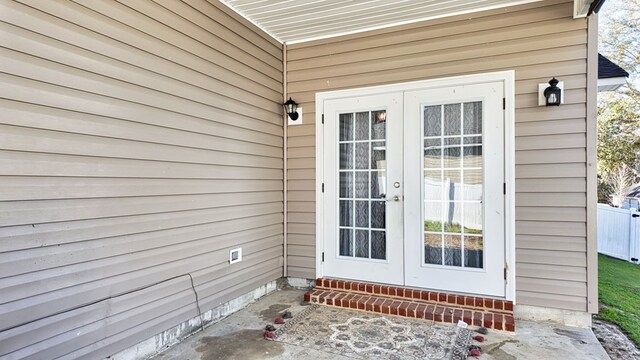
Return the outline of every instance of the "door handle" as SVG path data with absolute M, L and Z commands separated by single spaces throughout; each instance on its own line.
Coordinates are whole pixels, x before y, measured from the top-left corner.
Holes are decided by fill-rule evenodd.
M 396 195 L 395 197 L 394 195 L 394 197 L 390 199 L 386 199 L 387 202 L 391 201 L 395 201 L 396 202 L 400 201 L 400 197 Z

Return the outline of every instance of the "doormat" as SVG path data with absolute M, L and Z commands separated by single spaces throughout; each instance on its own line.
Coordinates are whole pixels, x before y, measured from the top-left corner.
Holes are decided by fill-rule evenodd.
M 358 359 L 418 359 L 457 360 L 466 359 L 471 338 L 471 330 L 404 318 L 385 316 L 363 312 L 317 305 L 311 305 L 275 330 L 275 340 L 281 342 L 320 350 Z

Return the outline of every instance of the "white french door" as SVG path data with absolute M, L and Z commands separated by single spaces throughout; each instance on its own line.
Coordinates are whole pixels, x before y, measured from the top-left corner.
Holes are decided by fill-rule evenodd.
M 324 116 L 321 144 L 324 191 L 321 195 L 322 207 L 322 276 L 500 297 L 505 297 L 505 200 L 503 189 L 505 176 L 503 99 L 505 95 L 504 82 L 498 81 L 464 85 L 400 91 L 325 99 L 320 106 Z
M 413 195 L 405 198 L 404 208 L 405 284 L 411 286 L 501 297 L 505 295 L 505 244 L 504 159 L 503 82 L 487 83 L 405 92 L 404 148 L 405 190 Z
M 324 101 L 325 124 L 324 129 L 324 204 L 326 210 L 323 215 L 324 233 L 326 237 L 324 252 L 325 261 L 324 272 L 325 276 L 393 284 L 404 283 L 403 268 L 403 229 L 402 188 L 402 121 L 403 113 L 401 92 Z

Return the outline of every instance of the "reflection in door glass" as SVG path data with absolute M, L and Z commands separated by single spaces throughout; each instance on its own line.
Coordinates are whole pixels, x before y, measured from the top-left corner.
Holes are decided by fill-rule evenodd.
M 483 147 L 482 128 L 482 102 L 468 102 L 423 107 L 424 197 L 424 263 L 437 265 L 472 268 L 483 268 L 484 251 L 483 234 L 483 183 L 482 174 L 483 164 L 482 151 Z
M 377 111 L 349 113 L 339 115 L 339 236 L 338 243 L 340 256 L 383 260 L 387 258 L 386 221 L 386 110 L 378 110 Z

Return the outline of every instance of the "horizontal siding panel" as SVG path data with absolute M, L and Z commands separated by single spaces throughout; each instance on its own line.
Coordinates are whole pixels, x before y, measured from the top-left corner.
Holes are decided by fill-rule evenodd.
M 586 252 L 586 237 L 581 237 L 565 236 L 561 237 L 538 235 L 519 235 L 517 245 L 519 249 L 563 251 Z
M 231 59 L 221 52 L 197 41 L 191 37 L 161 24 L 154 18 L 143 16 L 125 5 L 109 1 L 91 1 L 77 0 L 77 5 L 64 7 L 65 13 L 61 12 L 61 8 L 53 6 L 39 6 L 40 9 L 54 16 L 61 16 L 68 21 L 92 30 L 143 50 L 154 53 L 159 53 L 158 48 L 167 48 L 174 52 L 181 50 L 193 56 L 204 59 L 215 58 L 215 62 L 225 76 L 240 74 L 249 79 L 255 79 L 264 85 L 278 91 L 278 81 L 270 78 L 259 70 L 246 65 L 235 59 Z M 99 24 L 104 27 L 95 26 Z
M 564 295 L 580 297 L 586 297 L 586 282 L 582 281 L 551 280 L 548 279 L 528 278 L 522 276 L 518 276 L 517 283 L 520 290 L 525 291 Z
M 576 267 L 568 267 L 553 265 L 548 265 L 528 264 L 519 264 L 515 267 L 520 281 L 525 281 L 524 278 L 535 279 L 544 279 L 555 278 L 559 280 L 571 282 L 584 283 L 584 279 L 586 278 L 586 268 Z
M 85 156 L 63 155 L 39 153 L 16 152 L 0 150 L 0 165 L 3 169 L 4 174 L 10 176 L 56 176 L 79 177 L 115 177 L 138 178 L 168 178 L 187 179 L 191 178 L 202 179 L 253 179 L 258 178 L 270 180 L 282 179 L 282 169 L 254 168 L 201 164 L 123 159 L 103 158 L 93 158 Z
M 534 207 L 516 206 L 516 220 L 535 221 L 569 222 L 582 222 L 586 217 L 586 208 L 572 207 Z
M 50 72 L 58 71 L 63 73 L 69 66 L 84 70 L 89 74 L 97 74 L 110 78 L 171 93 L 171 86 L 176 89 L 172 92 L 179 95 L 185 91 L 192 91 L 196 94 L 210 92 L 215 101 L 219 98 L 235 103 L 237 99 L 241 99 L 246 106 L 254 106 L 276 112 L 278 109 L 273 102 L 276 97 L 273 91 L 266 90 L 257 94 L 243 89 L 239 89 L 226 83 L 170 62 L 165 63 L 161 60 L 153 57 L 146 58 L 151 63 L 146 66 L 147 71 L 141 71 L 138 66 L 131 64 L 137 59 L 130 59 L 114 60 L 114 54 L 97 54 L 93 51 L 85 50 L 15 26 L 0 23 L 0 33 L 3 39 L 1 44 L 7 48 L 33 56 L 22 56 L 33 63 L 33 67 L 42 65 L 50 67 Z M 36 60 L 33 57 L 54 61 L 56 64 Z M 15 73 L 29 78 L 25 67 L 21 73 Z M 166 66 L 164 73 L 157 67 L 160 63 Z M 164 76 L 167 70 L 176 71 L 169 76 Z
M 549 159 L 553 159 L 554 163 L 582 163 L 586 157 L 586 150 L 583 148 L 572 148 L 568 149 L 523 150 L 516 151 L 516 162 L 519 164 L 544 164 L 549 162 Z
M 289 215 L 288 220 L 291 223 L 315 224 L 315 214 L 311 212 L 310 213 L 298 212 L 294 212 Z
M 522 123 L 518 123 L 515 127 L 515 133 L 516 137 L 548 135 L 586 133 L 586 121 L 583 119 L 566 119 L 562 120 L 542 121 L 537 121 Z
M 288 208 L 290 212 L 308 212 L 315 213 L 315 192 L 313 192 L 314 197 L 313 200 L 309 201 L 289 201 L 288 204 Z
M 47 347 L 41 343 L 53 331 L 59 331 L 64 337 L 66 332 L 76 329 L 84 325 L 92 325 L 103 318 L 110 311 L 113 315 L 121 313 L 130 307 L 144 305 L 146 297 L 159 300 L 183 292 L 190 292 L 193 298 L 193 292 L 187 275 L 163 282 L 139 291 L 139 292 L 116 297 L 94 304 L 49 317 L 21 326 L 0 333 L 0 348 L 10 352 L 16 351 L 33 343 L 39 343 L 38 348 L 43 350 Z M 195 300 L 190 304 L 185 304 L 191 311 L 195 311 Z M 31 338 L 25 338 L 26 333 Z M 32 348 L 29 353 L 35 353 Z
M 516 192 L 521 193 L 540 193 L 538 192 L 549 193 L 555 192 L 564 193 L 582 193 L 586 192 L 586 179 L 582 177 L 573 177 L 571 178 L 554 178 L 546 179 L 538 178 L 532 179 L 528 178 L 520 179 L 516 179 Z
M 576 134 L 550 135 L 526 136 L 516 137 L 516 151 L 523 150 L 536 150 L 557 149 L 561 149 L 584 148 L 586 144 L 586 135 L 582 133 Z
M 315 191 L 315 189 L 316 185 L 315 180 L 289 180 L 288 183 L 288 189 L 291 191 Z
M 184 0 L 184 2 L 204 15 L 211 21 L 207 21 L 206 26 L 212 29 L 212 33 L 217 33 L 229 31 L 229 36 L 238 35 L 231 42 L 242 41 L 242 43 L 247 42 L 251 46 L 255 46 L 268 53 L 273 57 L 282 63 L 283 55 L 282 48 L 282 44 L 270 36 L 262 32 L 258 27 L 244 19 L 226 6 L 217 1 L 199 0 Z M 166 7 L 174 5 L 171 0 L 157 0 L 156 2 Z
M 516 193 L 516 202 L 517 206 L 537 207 L 575 207 L 586 208 L 586 197 L 584 193 L 544 193 L 540 192 L 538 193 Z
M 585 43 L 586 35 L 583 24 L 576 22 L 569 27 L 565 28 L 563 33 L 557 33 L 553 19 L 541 22 L 531 23 L 510 27 L 494 29 L 480 29 L 476 31 L 455 35 L 450 33 L 446 36 L 437 36 L 438 31 L 424 34 L 420 39 L 407 43 L 398 42 L 371 48 L 308 58 L 300 60 L 293 60 L 288 63 L 288 70 L 292 72 L 307 70 L 316 70 L 320 66 L 331 64 L 331 66 L 389 58 L 396 58 L 400 54 L 413 54 L 446 50 L 454 48 L 474 47 L 481 46 L 487 47 L 495 43 L 510 44 L 515 40 L 522 42 L 521 38 L 535 38 L 531 48 L 545 48 L 551 45 L 560 45 L 551 39 L 559 40 L 569 38 Z M 293 44 L 288 50 L 288 56 L 295 57 L 298 52 Z M 543 43 L 544 39 L 549 40 L 547 44 Z M 450 30 L 457 31 L 451 26 Z M 551 27 L 544 26 L 550 24 Z
M 517 263 L 529 263 L 543 265 L 554 265 L 570 267 L 577 267 L 586 268 L 586 255 L 582 252 L 564 252 L 556 250 L 522 249 L 516 249 L 516 257 Z
M 0 257 L 0 266 L 4 279 L 0 279 L 0 284 L 19 283 L 7 277 L 100 259 L 140 252 L 192 242 L 203 245 L 203 252 L 209 245 L 212 236 L 220 236 L 215 246 L 230 246 L 234 243 L 225 244 L 224 236 L 234 232 L 230 227 L 238 224 L 239 213 L 243 211 L 246 218 L 254 218 L 256 224 L 263 224 L 263 228 L 244 229 L 240 231 L 248 238 L 259 238 L 278 235 L 281 231 L 281 227 L 277 223 L 279 217 L 270 215 L 276 205 L 260 206 L 251 205 L 232 209 L 219 209 L 217 216 L 210 223 L 186 227 L 168 229 L 116 237 L 104 238 L 64 244 L 53 247 L 44 247 L 13 252 L 10 257 L 4 256 Z
M 169 212 L 139 215 L 128 215 L 116 218 L 103 218 L 41 224 L 32 224 L 3 228 L 2 233 L 4 241 L 0 243 L 0 251 L 5 252 L 44 247 L 55 247 L 70 243 L 101 239 L 111 239 L 117 237 L 125 237 L 129 235 L 164 230 L 190 227 L 215 223 L 219 217 L 219 211 L 233 212 L 229 207 L 220 207 L 222 208 L 193 209 L 177 212 Z M 250 229 L 260 226 L 269 226 L 280 219 L 268 218 L 264 219 L 239 217 L 233 220 L 229 220 L 215 227 L 216 234 L 223 234 L 236 231 L 240 229 Z M 113 226 L 114 220 L 119 226 Z M 238 209 L 245 209 L 239 205 Z
M 290 256 L 288 259 L 288 263 L 290 266 L 302 268 L 314 269 L 315 267 L 315 253 L 311 256 Z
M 6 112 L 0 123 L 0 185 L 5 190 L 0 197 L 0 358 L 50 359 L 57 358 L 91 359 L 106 358 L 197 315 L 197 308 L 207 311 L 283 276 L 283 211 L 282 46 L 257 30 L 253 24 L 206 1 L 54 1 L 44 2 L 17 1 L 0 3 L 0 68 L 0 105 Z M 228 264 L 228 250 L 243 247 L 243 262 L 232 265 Z
M 288 201 L 304 202 L 305 201 L 315 201 L 315 191 L 291 191 L 289 192 Z
M 0 75 L 7 86 L 0 89 L 2 97 L 25 103 L 31 107 L 31 112 L 48 113 L 51 108 L 53 113 L 63 106 L 65 110 L 131 121 L 137 123 L 145 123 L 170 128 L 184 129 L 198 133 L 209 133 L 226 134 L 232 138 L 237 137 L 241 130 L 250 130 L 243 136 L 250 136 L 257 131 L 277 136 L 282 133 L 282 128 L 275 124 L 221 111 L 212 116 L 212 111 L 199 111 L 188 114 L 183 111 L 173 111 L 135 104 L 125 100 L 119 100 L 57 86 L 42 83 L 24 78 L 7 75 Z M 33 103 L 33 93 L 37 94 L 37 104 Z M 7 91 L 10 85 L 13 91 Z
M 187 111 L 198 110 L 203 113 L 217 109 L 232 112 L 256 119 L 265 119 L 276 124 L 280 121 L 281 117 L 275 106 L 267 110 L 243 104 L 234 99 L 222 98 L 211 93 L 197 88 L 190 88 L 186 89 L 173 83 L 173 89 L 176 93 L 169 93 L 171 87 L 162 88 L 159 84 L 154 84 L 159 90 L 141 89 L 135 85 L 86 72 L 60 65 L 12 51 L 5 51 L 0 56 L 5 66 L 20 69 L 13 72 L 15 76 L 77 90 L 173 111 L 185 110 L 185 102 L 188 106 Z M 186 99 L 178 96 L 185 92 L 193 95 Z
M 316 277 L 314 268 L 308 268 L 293 266 L 288 266 L 288 277 L 300 278 L 307 279 L 313 279 Z
M 333 90 L 351 87 L 360 87 L 374 85 L 373 78 L 377 80 L 378 84 L 393 83 L 425 78 L 439 77 L 482 72 L 495 71 L 503 69 L 544 63 L 549 60 L 549 49 L 513 54 L 500 54 L 496 56 L 481 57 L 465 60 L 463 56 L 448 62 L 445 56 L 432 66 L 429 62 L 413 59 L 410 63 L 389 69 L 381 70 L 374 66 L 352 70 L 356 73 L 349 73 L 327 72 L 327 77 L 310 80 L 289 83 L 289 92 L 293 93 L 314 90 Z M 586 45 L 578 45 L 563 48 L 559 51 L 554 52 L 554 61 L 568 61 L 586 58 Z M 567 74 L 575 74 L 574 71 Z
M 4 150 L 15 151 L 49 153 L 98 157 L 144 160 L 230 166 L 282 169 L 283 161 L 277 154 L 278 148 L 254 144 L 256 154 L 263 150 L 263 156 L 240 154 L 231 152 L 208 149 L 200 149 L 191 147 L 149 143 L 75 134 L 64 133 L 11 126 L 0 125 L 0 141 Z M 226 141 L 222 139 L 220 148 L 225 148 L 225 143 L 232 143 L 226 148 L 235 147 L 239 148 L 243 143 L 233 144 L 233 141 Z
M 180 195 L 209 194 L 253 192 L 263 192 L 282 191 L 283 187 L 282 182 L 278 180 L 221 180 L 193 179 L 157 179 L 99 178 L 36 177 L 21 177 L 5 176 L 0 178 L 0 187 L 16 189 L 12 193 L 4 192 L 0 193 L 0 201 L 35 200 L 71 199 L 84 198 L 103 198 Z M 51 188 L 56 188 L 55 192 L 51 192 Z
M 295 234 L 301 234 L 314 235 L 315 233 L 315 224 L 313 223 L 310 224 L 306 223 L 299 223 L 289 222 L 288 227 L 288 233 Z
M 515 168 L 516 174 L 516 179 L 541 179 L 564 178 L 576 178 L 574 177 L 586 178 L 586 163 L 575 163 L 563 164 L 549 163 L 547 164 L 540 164 L 524 165 L 516 164 Z
M 296 256 L 311 257 L 315 258 L 315 250 L 313 246 L 306 246 L 294 245 L 292 244 L 289 248 L 288 255 L 291 256 Z
M 334 63 L 332 59 L 318 59 L 316 67 L 298 71 L 288 68 L 288 79 L 292 82 L 302 82 L 325 77 L 336 78 L 342 76 L 348 76 L 355 73 L 383 71 L 390 68 L 398 69 L 430 64 L 437 64 L 449 61 L 453 62 L 475 60 L 492 57 L 500 58 L 513 56 L 516 61 L 523 61 L 516 54 L 527 52 L 536 57 L 539 51 L 548 51 L 553 50 L 562 60 L 565 52 L 570 52 L 570 48 L 582 49 L 578 44 L 586 44 L 586 32 L 580 30 L 578 31 L 537 37 L 529 39 L 526 43 L 520 38 L 513 40 L 501 42 L 492 42 L 490 47 L 482 43 L 464 46 L 451 40 L 447 41 L 449 48 L 433 50 L 427 45 L 420 48 L 397 48 L 394 56 L 386 59 L 377 59 L 376 52 L 367 51 L 365 55 L 371 55 L 372 59 L 368 59 L 361 55 L 362 61 L 339 64 Z M 575 59 L 575 57 L 567 57 L 563 59 Z
M 151 25 L 155 29 L 160 22 L 166 30 L 169 38 L 175 38 L 175 30 L 190 40 L 194 40 L 209 47 L 214 50 L 223 52 L 219 49 L 224 49 L 223 53 L 233 62 L 240 62 L 263 75 L 267 75 L 278 81 L 282 81 L 282 60 L 271 56 L 267 56 L 262 52 L 248 52 L 239 45 L 243 45 L 252 50 L 256 50 L 250 43 L 222 27 L 208 27 L 214 23 L 186 4 L 175 2 L 165 2 L 161 5 L 151 2 L 143 2 L 132 0 L 120 0 L 121 3 L 155 20 Z M 137 27 L 142 29 L 135 14 Z
M 115 202 L 110 199 L 75 199 L 48 201 L 36 201 L 3 203 L 0 207 L 0 226 L 34 224 L 85 219 L 123 216 L 167 212 L 184 211 L 188 210 L 265 203 L 284 200 L 281 192 L 275 191 L 262 193 L 233 193 L 202 195 L 187 195 L 140 198 L 133 197 L 127 198 L 122 198 Z
M 555 236 L 559 236 L 586 237 L 586 223 L 577 221 L 573 222 L 565 221 L 561 222 L 555 221 L 534 221 L 516 220 L 516 234 L 542 235 Z
M 200 255 L 192 258 L 180 259 L 137 271 L 132 274 L 124 273 L 120 275 L 56 290 L 46 294 L 32 296 L 23 300 L 4 304 L 0 317 L 4 329 L 37 320 L 45 316 L 89 303 L 93 299 L 107 298 L 112 295 L 123 293 L 181 274 L 193 272 L 194 284 L 207 283 L 201 286 L 198 292 L 202 299 L 215 294 L 216 290 L 209 283 L 213 281 L 222 282 L 229 278 L 228 263 L 228 250 L 215 253 Z M 261 244 L 259 240 L 251 245 L 259 254 L 251 254 L 250 250 L 241 263 L 231 273 L 237 272 L 263 262 L 267 259 L 281 258 L 282 252 L 281 244 L 273 248 L 273 241 Z M 274 264 L 270 269 L 276 269 L 278 265 Z M 214 262 L 208 258 L 213 257 Z
M 257 79 L 266 79 L 265 84 L 258 82 L 226 69 L 217 63 L 217 59 L 213 61 L 206 60 L 215 57 L 215 52 L 207 51 L 205 46 L 199 47 L 205 51 L 204 56 L 196 56 L 187 49 L 181 49 L 174 45 L 134 30 L 126 25 L 118 23 L 91 10 L 76 4 L 70 3 L 60 7 L 56 2 L 38 4 L 38 11 L 17 3 L 4 5 L 1 8 L 7 22 L 18 26 L 29 23 L 28 30 L 32 31 L 108 56 L 112 55 L 124 62 L 132 62 L 142 68 L 150 67 L 155 70 L 159 70 L 154 63 L 147 65 L 137 59 L 147 58 L 147 54 L 152 54 L 156 57 L 167 60 L 166 64 L 173 63 L 192 68 L 218 81 L 222 81 L 236 87 L 243 88 L 263 87 L 265 91 L 276 94 L 280 91 L 276 81 L 265 76 L 256 76 Z M 91 4 L 91 8 L 100 4 L 96 2 Z M 165 73 L 160 69 L 159 74 Z M 230 66 L 228 62 L 223 65 Z M 186 45 L 191 44 L 187 40 Z
M 516 291 L 516 298 L 517 304 L 523 304 L 542 307 L 556 308 L 558 309 L 580 311 L 586 311 L 586 296 L 572 296 L 544 293 L 533 291 Z
M 267 132 L 267 128 L 262 131 L 257 131 L 204 120 L 189 121 L 185 119 L 180 123 L 176 124 L 176 119 L 167 118 L 165 122 L 162 115 L 149 119 L 143 119 L 148 122 L 137 122 L 103 116 L 84 114 L 28 103 L 0 99 L 0 104 L 7 115 L 3 122 L 10 125 L 71 133 L 91 135 L 146 142 L 167 144 L 207 149 L 222 149 L 226 148 L 230 151 L 241 153 L 253 150 L 246 148 L 242 149 L 238 144 L 248 142 L 265 145 L 262 150 L 271 148 L 268 153 L 273 153 L 277 147 L 282 147 L 282 138 Z
M 298 234 L 288 234 L 288 243 L 291 245 L 298 245 L 312 247 L 314 254 L 315 252 L 315 234 L 310 235 Z M 309 255 L 307 256 L 311 256 L 313 255 Z

